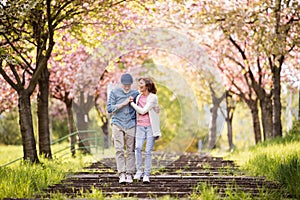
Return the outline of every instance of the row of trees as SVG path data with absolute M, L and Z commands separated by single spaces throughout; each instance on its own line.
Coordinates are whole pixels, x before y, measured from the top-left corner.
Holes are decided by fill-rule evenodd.
M 55 44 L 55 35 L 58 31 L 78 25 L 83 25 L 83 22 L 107 20 L 106 11 L 123 2 L 123 1 L 55 1 L 48 0 L 46 1 L 35 0 L 22 0 L 10 2 L 1 1 L 0 5 L 1 9 L 0 14 L 1 19 L 0 30 L 1 39 L 0 43 L 1 47 L 1 52 L 0 60 L 1 64 L 0 73 L 5 81 L 13 90 L 9 91 L 17 94 L 17 98 L 19 110 L 19 120 L 23 143 L 24 159 L 28 159 L 32 162 L 39 162 L 37 154 L 32 121 L 31 106 L 31 99 L 36 91 L 38 106 L 38 124 L 39 152 L 48 158 L 52 157 L 50 146 L 49 131 L 49 119 L 48 106 L 50 75 L 48 64 L 50 58 Z M 3 101 L 3 108 L 9 107 L 10 101 Z M 96 14 L 98 18 L 94 18 Z
M 226 51 L 218 50 L 222 52 L 219 65 L 230 84 L 229 90 L 233 93 L 236 94 L 246 102 L 251 111 L 256 143 L 262 140 L 261 135 L 263 135 L 263 139 L 267 139 L 282 136 L 281 111 L 282 110 L 281 99 L 281 72 L 283 67 L 293 68 L 299 65 L 297 58 L 299 55 L 299 24 L 300 16 L 299 3 L 291 1 L 278 1 L 270 1 L 265 3 L 257 1 L 247 2 L 243 5 L 226 12 L 222 5 L 206 8 L 215 14 L 207 16 L 207 23 L 212 23 L 217 24 L 223 36 L 220 42 L 222 42 Z M 261 134 L 259 118 L 262 120 L 263 134 Z M 258 116 L 258 102 L 261 110 L 261 117 Z M 236 79 L 241 80 L 240 84 Z M 295 60 L 292 55 L 296 56 Z M 230 65 L 235 67 L 228 67 Z
M 266 139 L 282 136 L 281 111 L 281 80 L 286 81 L 288 76 L 297 76 L 294 69 L 299 70 L 299 15 L 300 11 L 299 2 L 293 1 L 276 0 L 272 1 L 224 1 L 207 1 L 203 2 L 193 1 L 189 1 L 183 4 L 172 3 L 172 8 L 166 10 L 165 8 L 169 6 L 171 2 L 163 2 L 161 7 L 159 18 L 154 19 L 155 23 L 163 23 L 167 22 L 168 26 L 184 32 L 197 40 L 203 45 L 208 46 L 207 50 L 224 77 L 224 83 L 227 89 L 227 97 L 237 97 L 245 102 L 251 111 L 256 143 Z M 218 107 L 219 99 L 224 95 L 219 94 L 214 98 L 216 103 L 214 107 Z M 228 122 L 233 118 L 229 111 L 226 118 Z M 259 109 L 262 115 L 259 118 Z M 262 123 L 263 130 L 260 129 Z
M 31 102 L 36 95 L 38 104 L 38 117 L 39 153 L 51 159 L 52 155 L 50 146 L 48 100 L 50 95 L 64 102 L 68 113 L 70 134 L 75 131 L 72 113 L 75 109 L 77 122 L 86 122 L 85 118 L 92 105 L 96 105 L 105 131 L 108 123 L 104 105 L 106 101 L 106 84 L 118 76 L 112 76 L 108 66 L 101 66 L 96 71 L 86 70 L 87 60 L 91 59 L 91 52 L 113 35 L 133 29 L 143 29 L 151 27 L 165 27 L 185 34 L 193 41 L 204 47 L 224 78 L 224 83 L 227 91 L 221 94 L 211 85 L 211 101 L 214 106 L 211 113 L 216 113 L 222 100 L 226 97 L 228 103 L 226 119 L 228 123 L 229 135 L 232 135 L 230 127 L 232 120 L 234 106 L 231 102 L 241 99 L 247 104 L 251 111 L 256 142 L 282 135 L 281 114 L 281 89 L 282 69 L 286 71 L 294 71 L 299 65 L 299 19 L 300 7 L 299 2 L 274 0 L 235 2 L 231 4 L 226 1 L 206 1 L 205 3 L 196 1 L 156 1 L 156 3 L 136 1 L 59 1 L 21 0 L 12 2 L 0 3 L 1 10 L 0 35 L 1 88 L 5 97 L 1 98 L 1 112 L 11 106 L 11 102 L 17 101 L 19 109 L 20 128 L 23 142 L 24 158 L 34 162 L 39 162 L 32 123 Z M 112 59 L 118 58 L 115 64 L 130 66 L 139 66 L 147 56 L 144 51 L 136 51 L 122 55 L 114 55 Z M 74 83 L 92 76 L 97 84 L 96 94 L 76 94 L 78 87 Z M 210 131 L 210 147 L 215 146 L 216 128 L 213 122 Z M 110 51 L 121 52 L 116 48 L 125 46 L 115 41 L 115 47 Z M 216 115 L 212 114 L 212 121 L 216 121 Z M 78 126 L 86 130 L 86 124 Z M 72 146 L 74 146 L 75 138 L 71 138 Z M 263 131 L 259 128 L 262 120 Z M 141 74 L 143 68 L 135 72 Z M 259 118 L 259 105 L 262 113 Z M 176 48 L 173 42 L 170 48 Z M 229 146 L 233 148 L 232 139 Z M 126 46 L 130 46 L 131 42 L 127 42 Z M 194 57 L 202 57 L 200 53 Z

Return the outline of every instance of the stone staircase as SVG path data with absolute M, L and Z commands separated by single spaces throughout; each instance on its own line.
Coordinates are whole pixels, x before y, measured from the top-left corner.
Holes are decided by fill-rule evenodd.
M 50 198 L 50 193 L 60 193 L 72 198 L 77 197 L 86 192 L 90 192 L 94 189 L 102 191 L 103 195 L 108 198 L 113 196 L 132 197 L 143 199 L 156 199 L 167 195 L 176 198 L 187 198 L 192 194 L 198 194 L 201 192 L 197 187 L 213 186 L 216 192 L 223 198 L 227 195 L 226 191 L 237 192 L 244 192 L 254 197 L 259 195 L 264 192 L 278 191 L 281 187 L 277 184 L 266 180 L 262 177 L 248 177 L 238 170 L 233 161 L 227 160 L 217 157 L 212 157 L 207 155 L 189 154 L 175 155 L 177 154 L 170 154 L 154 153 L 153 158 L 153 163 L 152 174 L 150 177 L 151 182 L 148 185 L 141 182 L 136 182 L 129 184 L 119 184 L 116 172 L 116 167 L 114 158 L 106 158 L 87 167 L 83 171 L 68 175 L 67 178 L 60 183 L 49 187 L 44 191 L 48 194 L 42 198 Z

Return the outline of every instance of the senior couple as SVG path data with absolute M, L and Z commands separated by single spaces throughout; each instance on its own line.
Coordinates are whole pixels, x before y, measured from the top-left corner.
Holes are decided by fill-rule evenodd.
M 123 184 L 126 183 L 132 183 L 134 179 L 138 181 L 143 177 L 143 183 L 151 183 L 149 178 L 152 164 L 152 150 L 156 139 L 161 136 L 158 112 L 159 112 L 158 99 L 156 95 L 156 88 L 154 82 L 149 78 L 138 78 L 139 91 L 131 89 L 133 79 L 131 75 L 126 73 L 121 76 L 121 87 L 112 90 L 108 99 L 107 108 L 108 113 L 112 113 L 112 132 L 114 139 L 114 145 L 116 152 L 116 159 L 117 169 L 119 176 L 119 183 Z M 142 148 L 146 140 L 144 166 L 144 171 L 143 167 Z

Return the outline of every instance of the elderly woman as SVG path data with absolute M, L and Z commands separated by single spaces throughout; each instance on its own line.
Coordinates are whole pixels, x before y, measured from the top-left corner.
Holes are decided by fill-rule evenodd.
M 157 90 L 153 81 L 149 78 L 139 78 L 139 90 L 140 94 L 136 97 L 136 103 L 133 102 L 133 99 L 131 99 L 131 106 L 136 110 L 137 116 L 136 138 L 135 141 L 135 149 L 136 167 L 137 171 L 134 177 L 135 180 L 139 180 L 143 175 L 143 183 L 151 183 L 149 178 L 151 170 L 152 162 L 152 152 L 155 141 L 155 139 L 161 137 L 159 115 L 155 110 L 158 106 L 158 99 L 156 94 Z M 142 153 L 143 145 L 146 140 L 144 172 L 142 166 Z

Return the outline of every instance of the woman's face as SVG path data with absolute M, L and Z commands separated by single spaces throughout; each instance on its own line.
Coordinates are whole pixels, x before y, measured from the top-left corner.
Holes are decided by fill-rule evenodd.
M 147 91 L 147 88 L 144 80 L 141 79 L 139 82 L 139 89 L 141 93 L 145 93 L 143 92 Z

